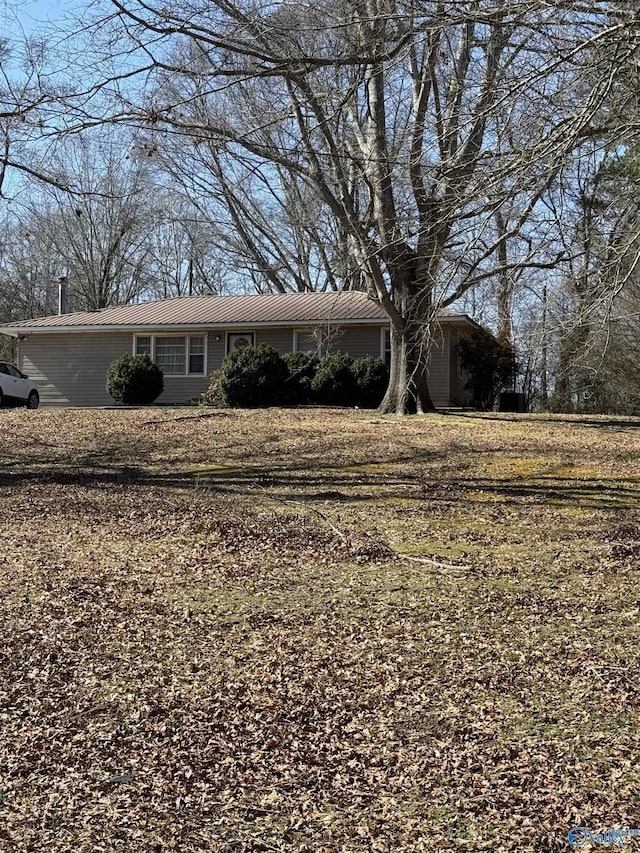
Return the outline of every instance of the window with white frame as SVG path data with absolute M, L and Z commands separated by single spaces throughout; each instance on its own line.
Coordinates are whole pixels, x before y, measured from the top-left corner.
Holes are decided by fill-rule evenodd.
M 154 360 L 158 367 L 162 370 L 165 375 L 180 375 L 186 373 L 186 337 L 162 336 L 156 336 L 154 340 L 155 347 Z
M 151 336 L 137 336 L 135 339 L 135 355 L 149 355 L 151 358 L 152 350 L 152 341 Z
M 294 330 L 294 352 L 311 352 L 309 353 L 319 354 L 321 349 L 317 334 L 311 329 L 304 330 Z
M 381 338 L 381 358 L 384 362 L 387 368 L 390 369 L 391 359 L 391 334 L 390 329 L 383 328 Z
M 205 341 L 204 336 L 189 336 L 189 355 L 188 374 L 200 375 L 205 373 Z
M 206 335 L 135 335 L 134 340 L 134 354 L 139 355 L 147 354 L 158 366 L 166 376 L 186 376 L 191 375 L 198 376 L 205 375 L 206 369 Z

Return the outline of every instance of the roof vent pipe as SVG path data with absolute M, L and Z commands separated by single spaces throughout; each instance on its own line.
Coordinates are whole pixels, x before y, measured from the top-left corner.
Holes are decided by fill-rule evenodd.
M 58 314 L 62 315 L 67 313 L 67 276 L 60 276 L 58 279 L 59 288 L 58 293 Z

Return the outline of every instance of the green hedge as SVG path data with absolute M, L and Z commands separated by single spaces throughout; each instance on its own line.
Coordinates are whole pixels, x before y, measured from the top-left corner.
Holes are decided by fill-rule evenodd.
M 212 374 L 210 388 L 203 400 L 210 404 L 244 408 L 317 403 L 321 405 L 375 407 L 380 403 L 388 383 L 388 372 L 381 359 L 361 358 L 354 361 L 347 353 L 330 353 L 321 360 L 314 354 L 304 352 L 281 355 L 269 345 L 261 344 L 230 354 L 224 359 L 221 369 Z
M 286 383 L 285 396 L 287 404 L 292 405 L 307 404 L 315 402 L 315 397 L 312 385 L 313 380 L 321 360 L 313 353 L 305 352 L 286 353 L 283 358 L 289 372 L 289 376 Z
M 509 389 L 512 384 L 517 368 L 514 351 L 510 344 L 500 342 L 488 334 L 477 333 L 469 339 L 463 339 L 457 345 L 457 350 L 462 366 L 468 377 L 465 387 L 471 394 L 473 406 L 484 411 L 492 408 L 501 390 Z
M 327 354 L 320 363 L 312 381 L 312 387 L 317 402 L 322 405 L 345 406 L 353 406 L 358 405 L 358 389 L 355 377 L 352 370 L 353 360 L 348 354 L 341 352 Z
M 389 378 L 389 372 L 384 362 L 378 358 L 363 357 L 357 359 L 353 362 L 352 369 L 358 390 L 358 405 L 363 408 L 376 408 L 381 402 L 387 389 Z
M 227 355 L 223 362 L 218 382 L 220 391 L 228 406 L 242 408 L 256 408 L 282 404 L 286 401 L 286 382 L 289 377 L 289 372 L 283 359 L 275 349 L 265 344 L 251 346 Z

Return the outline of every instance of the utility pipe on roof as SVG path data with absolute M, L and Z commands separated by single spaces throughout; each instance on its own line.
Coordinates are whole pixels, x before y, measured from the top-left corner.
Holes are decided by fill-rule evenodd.
M 63 315 L 67 313 L 67 276 L 63 275 L 58 278 L 58 282 L 59 286 L 58 291 L 58 314 Z

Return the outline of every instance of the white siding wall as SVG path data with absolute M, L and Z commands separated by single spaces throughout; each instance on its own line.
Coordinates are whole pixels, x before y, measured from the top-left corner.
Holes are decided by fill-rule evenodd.
M 432 401 L 437 408 L 449 406 L 449 341 L 448 330 L 444 328 L 436 331 L 436 337 L 431 352 L 428 368 L 428 385 Z
M 345 327 L 344 332 L 332 342 L 331 350 L 347 352 L 354 358 L 367 357 L 381 358 L 381 326 L 367 326 L 365 327 Z
M 261 328 L 256 329 L 256 344 L 266 344 L 272 347 L 282 354 L 293 351 L 293 329 L 285 327 Z
M 106 374 L 111 361 L 125 353 L 133 353 L 133 332 L 95 332 L 31 333 L 19 345 L 19 367 L 38 383 L 42 404 L 84 406 L 112 405 L 113 401 L 106 391 Z M 207 377 L 165 377 L 165 389 L 158 400 L 159 404 L 183 404 L 207 390 L 209 372 L 220 367 L 226 351 L 226 330 L 217 330 L 208 332 L 207 347 Z M 454 356 L 449 345 L 450 330 L 444 327 L 433 349 L 429 367 L 429 386 L 434 404 L 439 407 L 461 404 L 458 389 L 450 388 L 450 378 L 455 372 L 452 361 Z M 380 357 L 382 326 L 372 325 L 346 327 L 333 343 L 332 349 L 349 352 L 353 357 L 369 356 Z M 283 354 L 293 350 L 293 329 L 289 327 L 255 328 L 247 327 L 245 331 L 254 331 L 256 343 L 267 343 Z
M 31 334 L 19 344 L 19 368 L 38 384 L 42 404 L 47 405 L 97 406 L 112 405 L 113 401 L 106 391 L 106 375 L 109 366 L 114 359 L 124 354 L 132 354 L 133 336 L 131 332 L 75 332 L 71 333 L 45 333 Z M 183 403 L 206 390 L 208 383 L 207 377 L 165 377 L 165 388 L 157 402 L 161 404 Z
M 111 361 L 124 353 L 131 353 L 132 337 L 129 333 L 40 333 L 30 335 L 20 343 L 19 354 L 20 369 L 37 382 L 42 403 L 58 405 L 106 405 L 114 403 L 105 390 L 107 370 Z
M 369 356 L 379 358 L 381 354 L 381 325 L 361 326 L 350 326 L 338 333 L 331 347 L 332 351 L 346 351 L 356 358 L 363 356 Z M 266 344 L 272 347 L 282 354 L 294 351 L 294 329 L 290 327 L 254 328 L 248 326 L 241 330 L 233 329 L 234 334 L 242 331 L 255 333 L 255 344 Z M 209 333 L 209 355 L 208 362 L 210 371 L 220 367 L 226 352 L 227 330 L 217 331 Z M 310 328 L 302 326 L 296 328 L 300 331 Z

